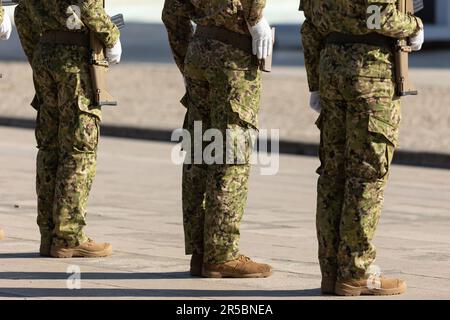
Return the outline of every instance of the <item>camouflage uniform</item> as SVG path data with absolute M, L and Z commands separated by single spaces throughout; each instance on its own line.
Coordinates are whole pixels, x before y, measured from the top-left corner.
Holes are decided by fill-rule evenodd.
M 242 34 L 250 36 L 247 24 L 254 25 L 262 18 L 265 0 L 202 1 L 198 0 L 166 0 L 163 12 L 163 20 L 167 29 L 170 43 L 175 60 L 185 79 L 187 92 L 181 103 L 187 108 L 184 126 L 193 135 L 194 121 L 202 121 L 203 132 L 211 128 L 219 129 L 224 133 L 227 129 L 236 131 L 257 128 L 258 124 L 257 116 L 260 103 L 261 75 L 254 57 L 250 53 L 242 51 L 222 42 L 195 37 L 193 32 L 192 21 L 201 26 L 218 26 Z M 183 169 L 183 183 L 182 190 L 186 254 L 204 254 L 204 263 L 218 264 L 237 259 L 239 250 L 239 229 L 247 199 L 247 187 L 250 169 L 248 158 L 250 151 L 248 147 L 246 159 L 243 164 L 184 164 Z
M 38 215 L 37 222 L 40 228 L 42 244 L 61 246 L 74 247 L 88 240 L 82 228 L 86 225 L 86 205 L 96 169 L 96 160 L 101 110 L 92 106 L 93 98 L 89 67 L 89 48 L 78 46 L 40 43 L 40 36 L 47 31 L 70 31 L 67 26 L 68 14 L 68 6 L 77 5 L 81 12 L 81 29 L 74 31 L 83 33 L 94 32 L 107 48 L 112 48 L 119 38 L 119 31 L 106 14 L 99 0 L 62 1 L 56 0 L 29 0 L 21 1 L 15 12 L 15 19 L 22 45 L 32 67 L 36 93 L 33 105 L 38 110 L 36 136 L 38 149 L 36 186 L 38 199 Z
M 356 35 L 363 35 L 375 32 L 388 37 L 399 38 L 415 35 L 423 25 L 419 18 L 401 13 L 397 10 L 395 0 L 302 0 L 300 9 L 304 11 L 306 20 L 302 28 L 302 36 L 309 87 L 311 92 L 320 90 L 321 105 L 322 111 L 317 123 L 321 131 L 320 155 L 321 165 L 318 170 L 317 231 L 319 246 L 319 260 L 323 276 L 344 281 L 351 279 L 364 279 L 369 268 L 377 255 L 372 241 L 381 213 L 384 191 L 388 178 L 394 150 L 398 143 L 398 133 L 401 115 L 400 100 L 395 94 L 393 63 L 394 59 L 392 49 L 362 44 L 326 45 L 325 40 L 328 34 L 334 32 Z M 366 22 L 368 18 L 367 9 L 371 4 L 383 7 L 379 30 L 369 30 Z

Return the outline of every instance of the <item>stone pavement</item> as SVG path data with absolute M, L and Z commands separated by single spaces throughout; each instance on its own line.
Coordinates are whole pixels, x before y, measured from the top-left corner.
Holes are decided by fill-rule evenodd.
M 59 260 L 37 257 L 39 235 L 35 223 L 36 202 L 34 190 L 34 158 L 36 153 L 32 130 L 0 128 L 0 224 L 7 234 L 7 240 L 0 242 L 0 299 L 48 298 L 53 299 L 169 299 L 173 298 L 194 299 L 331 299 L 335 297 L 320 297 L 318 289 L 320 283 L 314 222 L 315 190 L 317 159 L 291 156 L 281 156 L 279 175 L 262 177 L 256 167 L 251 180 L 249 204 L 242 227 L 242 251 L 259 260 L 270 263 L 277 269 L 274 277 L 262 280 L 212 280 L 189 277 L 187 272 L 189 259 L 184 257 L 180 201 L 180 168 L 170 162 L 171 144 L 108 138 L 102 139 L 99 158 L 99 169 L 89 207 L 88 233 L 96 239 L 112 242 L 115 250 L 114 255 L 108 259 L 74 260 Z M 386 274 L 401 277 L 407 280 L 410 289 L 406 295 L 391 299 L 448 299 L 450 295 L 450 183 L 450 171 L 395 166 L 383 216 L 376 240 L 379 251 L 377 263 Z M 66 286 L 67 270 L 72 264 L 80 267 L 82 274 L 81 290 L 68 290 Z

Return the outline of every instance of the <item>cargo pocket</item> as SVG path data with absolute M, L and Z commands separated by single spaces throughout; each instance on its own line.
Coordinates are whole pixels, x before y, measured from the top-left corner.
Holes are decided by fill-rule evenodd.
M 97 149 L 99 138 L 100 132 L 100 128 L 99 121 L 98 117 L 91 114 L 82 112 L 79 116 L 77 125 L 74 129 L 74 136 L 73 147 L 77 152 L 86 153 L 95 153 Z
M 379 117 L 371 115 L 369 117 L 368 130 L 373 136 L 372 142 L 374 150 L 378 149 L 382 147 L 383 149 L 379 151 L 384 152 L 384 160 L 380 153 L 380 159 L 377 160 L 379 166 L 377 171 L 378 179 L 384 179 L 389 173 L 395 150 L 398 145 L 399 132 L 398 128 L 399 124 L 397 123 L 391 123 Z
M 73 66 L 65 69 L 64 79 L 61 79 L 61 87 L 59 97 L 60 101 L 59 102 L 60 105 L 67 105 L 75 102 L 80 112 L 90 114 L 95 116 L 101 121 L 101 107 L 94 106 L 94 93 L 93 91 L 91 77 L 88 66 Z
M 228 79 L 229 91 L 228 95 L 231 111 L 238 115 L 241 120 L 247 123 L 257 130 L 258 126 L 258 115 L 260 106 L 261 92 L 261 73 L 255 69 L 250 71 L 240 70 L 228 70 Z
M 96 116 L 101 122 L 101 118 L 102 114 L 101 111 L 101 107 L 97 106 L 94 106 L 94 94 L 92 86 L 92 82 L 90 77 L 90 73 L 81 72 L 77 74 L 77 88 L 76 95 L 78 99 L 78 104 L 80 111 Z
M 368 129 L 372 134 L 383 137 L 383 138 L 394 147 L 398 147 L 399 129 L 398 131 L 399 123 L 391 123 L 391 122 L 376 116 L 370 114 L 369 118 Z

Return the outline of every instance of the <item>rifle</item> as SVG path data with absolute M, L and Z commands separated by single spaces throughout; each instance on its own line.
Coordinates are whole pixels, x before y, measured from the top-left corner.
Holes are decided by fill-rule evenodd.
M 116 106 L 119 105 L 106 88 L 106 73 L 109 67 L 109 63 L 106 59 L 105 52 L 105 48 L 102 42 L 97 38 L 93 32 L 90 32 L 90 46 L 91 54 L 90 63 L 91 77 L 94 94 L 94 106 L 100 107 L 101 106 Z M 123 15 L 121 14 L 111 17 L 112 22 L 117 26 L 119 30 L 123 29 L 125 26 Z M 103 0 L 103 5 L 106 3 Z
M 270 73 L 272 70 L 273 55 L 273 51 L 272 50 L 272 54 L 265 59 L 260 61 L 260 67 L 262 71 Z M 272 28 L 272 33 L 273 45 L 275 42 L 276 29 Z
M 90 49 L 91 53 L 90 62 L 91 77 L 94 94 L 94 106 L 100 107 L 105 105 L 110 106 L 115 106 L 118 104 L 109 93 L 106 88 L 106 73 L 109 67 L 109 62 L 106 60 L 104 44 L 97 38 L 93 32 L 90 32 Z M 111 17 L 112 22 L 116 25 L 119 30 L 123 29 L 125 25 L 123 14 L 119 14 Z M 18 4 L 18 0 L 7 0 L 1 1 L 4 6 L 12 6 Z M 105 7 L 105 0 L 103 0 L 103 7 Z
M 411 95 L 418 95 L 418 91 L 410 81 L 409 74 L 409 54 L 412 52 L 410 44 L 407 38 L 404 38 L 397 41 L 395 48 L 396 72 L 396 76 L 397 96 L 401 97 Z M 423 0 L 398 0 L 398 9 L 401 13 L 408 14 L 414 14 L 423 9 L 424 5 Z

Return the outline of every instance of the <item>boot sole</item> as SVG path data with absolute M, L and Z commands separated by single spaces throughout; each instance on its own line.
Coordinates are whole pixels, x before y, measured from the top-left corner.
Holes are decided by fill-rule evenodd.
M 79 249 L 60 249 L 56 251 L 51 251 L 51 256 L 55 258 L 97 258 L 110 256 L 112 253 L 112 248 L 110 248 L 100 251 L 92 252 L 87 250 Z
M 273 273 L 273 271 L 266 272 L 262 273 L 246 274 L 239 274 L 224 272 L 206 271 L 202 271 L 202 276 L 206 278 L 265 278 L 270 277 Z
M 359 296 L 363 295 L 384 296 L 399 295 L 406 292 L 406 284 L 402 284 L 402 285 L 396 288 L 390 289 L 370 289 L 366 287 L 362 288 L 363 287 L 356 287 L 348 285 L 342 284 L 336 284 L 335 290 L 335 294 L 342 296 Z

